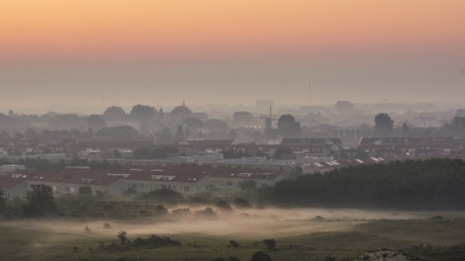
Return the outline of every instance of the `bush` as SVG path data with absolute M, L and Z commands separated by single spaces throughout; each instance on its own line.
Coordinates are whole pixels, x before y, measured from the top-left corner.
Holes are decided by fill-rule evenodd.
M 123 194 L 128 196 L 131 195 L 135 195 L 137 194 L 137 190 L 134 188 L 131 187 L 127 189 L 123 192 Z
M 56 213 L 58 209 L 53 196 L 53 191 L 52 187 L 44 184 L 37 185 L 31 185 L 31 190 L 27 191 L 26 198 L 28 202 L 27 205 L 23 206 L 23 212 L 25 216 L 39 216 L 43 215 Z
M 146 239 L 138 237 L 135 241 L 134 239 L 134 245 L 135 247 L 146 248 L 157 248 L 163 246 L 180 246 L 180 242 L 176 240 L 171 239 L 170 237 L 160 236 L 158 236 L 153 234 Z
M 239 243 L 233 240 L 230 240 L 229 242 L 229 246 L 233 247 L 234 248 L 238 248 L 239 247 Z
M 214 205 L 218 208 L 224 210 L 232 210 L 231 206 L 230 205 L 227 201 L 223 200 L 220 200 Z
M 266 248 L 266 249 L 271 250 L 276 250 L 276 241 L 273 239 L 266 239 L 262 241 L 264 242 L 263 243 Z
M 126 243 L 128 239 L 127 238 L 127 231 L 123 231 L 123 230 L 119 232 L 118 231 L 117 238 L 120 240 L 121 244 L 125 244 Z
M 251 261 L 270 261 L 272 260 L 270 256 L 267 254 L 261 251 L 257 251 L 259 252 L 254 253 L 252 257 Z
M 198 215 L 203 216 L 215 216 L 216 214 L 216 213 L 212 208 L 208 207 L 204 208 L 206 209 L 196 211 L 195 213 Z
M 80 186 L 78 190 L 78 194 L 81 195 L 92 195 L 92 190 L 90 186 Z
M 148 200 L 172 204 L 181 203 L 184 201 L 184 196 L 180 193 L 170 189 L 157 189 L 159 190 L 154 190 L 147 193 L 139 196 L 139 199 Z
M 154 209 L 155 215 L 165 215 L 169 213 L 168 209 L 162 204 L 155 206 Z
M 183 216 L 188 215 L 192 212 L 191 211 L 189 208 L 180 208 L 172 210 L 172 215 L 179 216 Z
M 238 208 L 250 208 L 252 207 L 248 199 L 242 198 L 236 198 L 235 200 L 234 198 L 233 204 Z

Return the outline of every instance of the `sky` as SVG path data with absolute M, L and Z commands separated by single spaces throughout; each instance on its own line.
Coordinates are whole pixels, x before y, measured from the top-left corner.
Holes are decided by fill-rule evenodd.
M 112 105 L 126 106 L 139 103 L 161 106 L 180 104 L 184 99 L 189 104 L 253 104 L 255 100 L 272 99 L 278 104 L 289 105 L 330 104 L 342 99 L 356 102 L 461 102 L 465 99 L 465 1 L 461 0 L 286 0 L 222 0 L 84 0 L 74 1 L 52 0 L 1 0 L 0 8 L 0 111 L 9 108 L 102 108 Z M 312 84 L 311 98 L 308 91 L 310 80 Z

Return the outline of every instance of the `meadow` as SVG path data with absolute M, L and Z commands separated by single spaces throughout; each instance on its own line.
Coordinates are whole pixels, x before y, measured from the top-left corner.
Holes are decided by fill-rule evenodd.
M 185 214 L 127 220 L 84 219 L 74 220 L 69 218 L 55 219 L 38 219 L 4 220 L 0 225 L 0 260 L 162 260 L 250 260 L 255 252 L 262 251 L 275 260 L 371 260 L 364 254 L 384 249 L 392 251 L 409 257 L 413 260 L 465 260 L 465 212 L 414 212 L 385 210 L 377 211 L 346 209 L 286 209 L 268 208 L 266 209 L 251 209 L 217 210 L 216 215 L 207 216 L 203 215 Z M 156 245 L 150 244 L 137 246 L 136 242 L 144 242 L 151 234 L 176 240 L 179 244 Z M 127 241 L 123 242 L 116 236 L 122 231 L 127 231 Z M 272 239 L 277 243 L 274 249 L 262 242 L 266 239 Z

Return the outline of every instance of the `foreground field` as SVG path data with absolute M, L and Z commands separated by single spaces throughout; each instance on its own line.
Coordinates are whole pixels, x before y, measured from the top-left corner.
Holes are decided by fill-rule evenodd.
M 326 210 L 310 209 L 290 210 L 268 209 L 266 210 L 238 210 L 220 213 L 212 217 L 198 216 L 186 216 L 177 218 L 144 220 L 121 223 L 105 220 L 92 221 L 52 220 L 43 220 L 3 221 L 0 226 L 0 260 L 215 260 L 250 260 L 255 252 L 262 251 L 270 255 L 273 260 L 341 260 L 368 259 L 362 254 L 381 249 L 387 249 L 403 253 L 408 256 L 430 260 L 465 260 L 465 212 L 425 213 L 414 213 L 386 211 L 381 212 L 350 210 Z M 138 237 L 146 238 L 152 234 L 169 237 L 180 242 L 180 246 L 174 245 L 155 247 L 136 247 L 134 243 Z M 276 243 L 276 250 L 268 249 L 263 243 L 263 239 L 274 239 Z M 119 231 L 128 231 L 128 241 L 124 244 L 116 237 Z M 239 246 L 235 247 L 231 245 L 230 240 L 237 242 Z

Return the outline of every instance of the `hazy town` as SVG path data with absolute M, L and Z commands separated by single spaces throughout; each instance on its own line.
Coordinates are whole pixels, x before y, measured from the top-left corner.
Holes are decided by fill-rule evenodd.
M 431 3 L 417 0 L 399 1 L 330 1 L 323 3 L 296 1 L 221 2 L 204 0 L 198 2 L 129 0 L 71 3 L 44 0 L 41 4 L 28 0 L 23 3 L 8 0 L 0 10 L 0 254 L 0 260 L 147 261 L 151 260 L 268 261 L 272 260 L 377 261 L 465 260 L 465 33 L 463 29 L 465 2 L 453 0 Z

